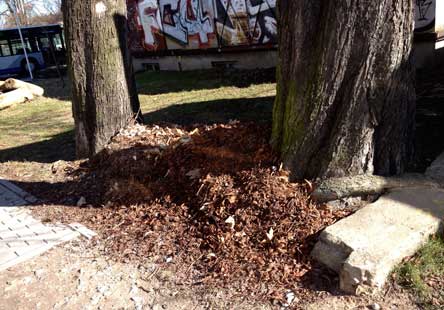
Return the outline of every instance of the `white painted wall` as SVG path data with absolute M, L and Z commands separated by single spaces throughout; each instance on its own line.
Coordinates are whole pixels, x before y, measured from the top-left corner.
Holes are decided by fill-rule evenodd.
M 275 67 L 277 63 L 277 51 L 273 50 L 266 50 L 264 51 L 253 51 L 237 53 L 213 54 L 199 55 L 177 56 L 150 57 L 142 58 L 134 58 L 133 63 L 135 71 L 143 71 L 144 69 L 143 63 L 158 63 L 161 71 L 179 71 L 181 66 L 183 71 L 194 70 L 210 69 L 213 67 L 212 62 L 234 62 L 233 67 L 237 69 L 246 69 L 269 68 Z
M 436 0 L 436 4 L 435 23 L 435 31 L 438 33 L 438 37 L 444 37 L 444 0 Z

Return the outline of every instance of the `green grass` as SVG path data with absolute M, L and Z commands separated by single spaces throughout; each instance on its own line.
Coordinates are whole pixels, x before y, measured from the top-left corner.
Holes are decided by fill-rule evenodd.
M 270 113 L 276 87 L 275 83 L 264 83 L 252 84 L 248 83 L 249 75 L 244 77 L 242 72 L 234 72 L 230 75 L 219 71 L 191 71 L 187 72 L 153 72 L 136 75 L 141 106 L 147 122 L 156 122 L 163 121 L 184 123 L 197 122 L 211 122 L 224 121 L 238 114 L 240 119 L 247 118 L 243 110 L 247 109 L 251 115 L 250 119 L 271 119 Z M 264 102 L 268 103 L 268 107 L 260 106 Z
M 60 137 L 71 137 L 70 133 L 73 128 L 73 123 L 71 111 L 71 103 L 67 100 L 69 92 L 69 88 L 62 88 L 62 84 L 59 80 L 38 81 L 37 83 L 44 87 L 48 97 L 43 97 L 27 103 L 16 105 L 0 111 L 0 161 L 13 160 L 25 161 L 29 159 L 39 161 L 57 160 L 57 158 L 66 159 L 68 154 L 73 152 L 73 146 L 66 147 L 66 139 L 60 139 Z
M 167 93 L 180 92 L 194 89 L 198 90 L 219 88 L 221 86 L 225 85 L 225 86 L 229 85 L 229 81 L 223 81 L 220 74 L 214 71 L 204 70 L 206 71 L 197 71 L 175 72 L 170 71 L 152 72 L 148 72 L 137 75 L 137 84 L 139 89 L 142 93 L 151 94 Z
M 444 238 L 436 237 L 430 240 L 413 258 L 396 269 L 394 273 L 397 283 L 406 288 L 412 291 L 417 298 L 419 303 L 426 309 L 444 309 Z
M 275 83 L 269 83 L 251 84 L 244 81 L 251 77 L 243 79 L 242 73 L 235 73 L 231 75 L 215 71 L 195 71 L 193 72 L 147 72 L 136 76 L 142 110 L 146 123 L 168 122 L 182 124 L 224 122 L 233 119 L 260 121 L 269 121 L 271 117 L 271 110 L 273 99 L 275 95 Z M 45 88 L 45 97 L 23 104 L 17 105 L 0 111 L 0 162 L 11 161 L 23 161 L 52 162 L 60 159 L 69 160 L 74 159 L 73 123 L 69 87 L 62 87 L 62 83 L 57 79 L 48 79 L 35 82 Z

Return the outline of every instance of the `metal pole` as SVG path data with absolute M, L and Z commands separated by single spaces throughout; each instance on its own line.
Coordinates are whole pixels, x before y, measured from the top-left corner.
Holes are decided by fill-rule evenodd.
M 51 53 L 54 63 L 55 63 L 57 72 L 62 82 L 62 86 L 63 88 L 65 87 L 65 83 L 61 72 L 57 58 L 55 54 L 55 51 L 53 39 L 47 31 L 46 33 L 49 40 L 49 44 Z
M 7 4 L 10 10 L 14 15 L 16 23 L 16 24 L 19 34 L 21 40 L 22 46 L 27 64 L 28 72 L 29 70 L 30 79 L 33 80 L 33 75 L 29 60 L 27 51 L 22 33 L 20 25 L 20 22 L 18 17 L 17 12 L 15 5 L 14 3 L 13 5 L 13 0 L 10 0 Z

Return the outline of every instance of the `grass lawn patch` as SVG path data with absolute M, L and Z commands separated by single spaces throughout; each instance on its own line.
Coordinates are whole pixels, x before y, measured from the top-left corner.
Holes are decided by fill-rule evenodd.
M 398 268 L 395 272 L 395 278 L 398 284 L 411 290 L 417 296 L 418 302 L 426 309 L 442 309 L 444 302 L 444 239 L 441 237 L 434 237 L 413 257 Z
M 147 124 L 163 122 L 178 124 L 209 123 L 220 123 L 235 119 L 257 121 L 270 121 L 272 106 L 275 94 L 275 84 L 273 80 L 273 71 L 265 74 L 255 71 L 225 73 L 218 71 L 193 71 L 189 72 L 147 72 L 136 75 L 142 111 Z M 71 107 L 69 83 L 64 87 L 59 79 L 48 79 L 34 81 L 45 89 L 45 96 L 25 104 L 16 105 L 7 109 L 0 111 L 0 162 L 8 161 L 49 163 L 59 160 L 73 160 L 75 155 L 74 128 Z
M 45 89 L 45 96 L 24 104 L 15 105 L 9 108 L 0 111 L 0 161 L 29 161 L 48 162 L 55 161 L 59 159 L 74 159 L 74 147 L 72 131 L 73 129 L 73 123 L 71 109 L 71 103 L 67 98 L 69 91 L 68 87 L 63 88 L 61 81 L 54 79 L 36 82 Z

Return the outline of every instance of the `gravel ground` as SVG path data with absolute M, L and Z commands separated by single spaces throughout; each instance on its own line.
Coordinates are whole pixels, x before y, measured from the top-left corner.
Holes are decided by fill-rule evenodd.
M 245 296 L 234 296 L 225 290 L 196 287 L 188 287 L 175 282 L 175 276 L 167 264 L 160 265 L 148 262 L 144 264 L 118 263 L 103 256 L 96 246 L 85 239 L 80 239 L 58 247 L 45 254 L 0 273 L 0 309 L 7 309 L 172 309 L 284 309 L 281 305 L 266 303 L 258 303 Z M 295 296 L 289 309 L 305 309 L 309 310 L 326 309 L 380 309 L 414 309 L 418 309 L 407 294 L 396 289 L 391 288 L 382 294 L 357 297 L 336 295 L 324 292 L 313 292 L 312 297 L 308 300 Z

